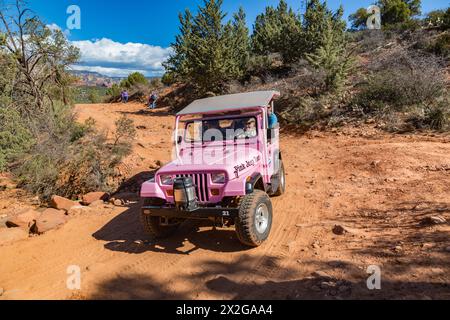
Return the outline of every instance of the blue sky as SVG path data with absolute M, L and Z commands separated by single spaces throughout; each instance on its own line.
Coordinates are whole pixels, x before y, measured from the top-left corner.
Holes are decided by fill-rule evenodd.
M 96 71 L 113 76 L 123 76 L 132 71 L 140 71 L 149 76 L 161 74 L 162 70 L 161 62 L 165 59 L 170 52 L 168 48 L 178 31 L 178 13 L 188 8 L 194 11 L 203 0 L 167 0 L 163 1 L 143 0 L 112 1 L 104 0 L 60 0 L 56 1 L 40 0 L 29 0 L 30 4 L 34 11 L 43 18 L 46 23 L 65 30 L 68 16 L 66 10 L 71 5 L 78 5 L 81 10 L 81 29 L 67 31 L 68 39 L 81 48 L 83 58 L 81 65 L 77 69 Z M 278 0 L 224 0 L 223 10 L 229 13 L 228 17 L 242 5 L 247 13 L 247 21 L 250 28 L 258 14 L 262 12 L 267 5 L 278 5 Z M 339 0 L 327 0 L 328 5 L 333 9 L 337 9 L 343 3 L 346 17 L 361 7 L 368 7 L 374 0 L 347 1 Z M 448 0 L 422 0 L 423 13 L 438 8 L 445 8 L 450 5 Z M 295 11 L 301 12 L 301 0 L 286 0 Z

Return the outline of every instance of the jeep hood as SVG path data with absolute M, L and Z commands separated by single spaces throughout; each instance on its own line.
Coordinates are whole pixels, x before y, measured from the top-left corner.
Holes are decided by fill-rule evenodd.
M 260 169 L 262 161 L 262 153 L 254 148 L 239 149 L 222 147 L 203 147 L 205 148 L 185 149 L 183 150 L 180 157 L 162 168 L 158 172 L 159 175 L 164 174 L 183 174 L 208 172 L 226 172 L 230 180 L 240 178 Z

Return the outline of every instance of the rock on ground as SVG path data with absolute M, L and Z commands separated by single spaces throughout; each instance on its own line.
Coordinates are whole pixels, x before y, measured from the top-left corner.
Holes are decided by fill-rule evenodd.
M 53 209 L 46 209 L 38 219 L 36 223 L 35 227 L 33 231 L 38 234 L 42 234 L 51 230 L 59 228 L 67 222 L 67 218 L 65 214 L 65 211 Z
M 79 204 L 75 202 L 65 198 L 58 196 L 53 196 L 50 202 L 50 206 L 55 209 L 61 210 L 65 210 L 67 212 L 73 207 Z
M 447 223 L 446 219 L 444 217 L 440 216 L 432 216 L 424 218 L 421 222 L 421 224 L 425 226 L 429 226 L 443 224 Z
M 82 206 L 81 205 L 77 205 L 77 206 L 72 207 L 67 213 L 68 216 L 72 217 L 76 216 L 80 216 L 84 214 L 88 213 L 92 210 L 88 207 Z
M 14 217 L 12 217 L 6 221 L 6 226 L 9 228 L 20 228 L 27 232 L 31 231 L 30 230 L 35 224 L 40 215 L 40 213 L 32 209 L 26 209 Z
M 87 194 L 82 197 L 82 204 L 88 206 L 95 202 L 100 200 L 105 201 L 106 201 L 109 199 L 109 195 L 107 193 L 101 192 L 92 192 Z
M 4 228 L 5 229 L 0 229 L 0 245 L 6 244 L 9 243 L 20 240 L 26 239 L 29 237 L 29 233 L 24 230 L 20 228 L 12 228 L 8 229 Z
M 103 207 L 105 204 L 106 203 L 102 200 L 98 200 L 93 202 L 88 206 L 91 208 L 96 208 Z

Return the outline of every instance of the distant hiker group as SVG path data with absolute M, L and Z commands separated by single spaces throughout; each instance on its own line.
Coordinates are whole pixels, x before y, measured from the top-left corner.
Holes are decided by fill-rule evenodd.
M 157 106 L 156 103 L 158 99 L 158 96 L 156 92 L 152 92 L 149 97 L 148 99 L 148 103 L 147 105 L 148 109 L 152 110 L 156 109 Z M 129 94 L 127 90 L 123 90 L 121 93 L 121 102 L 126 104 L 127 103 L 129 102 Z

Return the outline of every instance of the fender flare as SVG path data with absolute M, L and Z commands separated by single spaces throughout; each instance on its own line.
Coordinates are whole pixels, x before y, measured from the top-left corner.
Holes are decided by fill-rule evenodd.
M 258 172 L 256 172 L 252 174 L 249 179 L 246 183 L 246 194 L 250 194 L 254 192 L 255 189 L 260 189 L 258 190 L 266 191 L 265 185 L 264 184 L 262 175 Z

